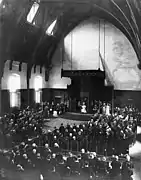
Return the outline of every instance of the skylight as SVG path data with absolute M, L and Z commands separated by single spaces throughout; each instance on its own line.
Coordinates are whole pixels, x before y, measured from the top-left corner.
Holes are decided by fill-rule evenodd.
M 0 0 L 0 6 L 2 6 L 3 0 Z
M 39 4 L 35 2 L 33 3 L 35 4 L 33 4 L 27 17 L 27 21 L 30 23 L 32 23 L 33 20 L 39 8 Z
M 57 19 L 54 21 L 53 22 L 48 28 L 46 31 L 46 34 L 51 35 L 53 35 L 53 30 L 56 24 L 57 20 Z

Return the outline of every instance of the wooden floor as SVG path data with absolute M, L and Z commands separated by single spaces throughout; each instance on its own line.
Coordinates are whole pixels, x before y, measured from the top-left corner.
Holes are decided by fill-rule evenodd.
M 141 133 L 141 129 L 139 126 L 138 128 L 138 134 L 139 138 L 138 140 L 133 147 L 130 148 L 130 152 L 129 150 L 131 156 L 136 158 L 136 160 L 134 162 L 134 167 L 135 165 L 133 179 L 136 180 L 141 180 L 141 139 L 140 137 Z M 36 171 L 27 171 L 19 173 L 17 172 L 8 172 L 8 179 L 11 180 L 40 180 L 40 173 L 37 169 Z M 80 124 L 82 122 L 84 123 L 84 121 L 78 121 L 77 119 L 77 121 L 60 118 L 57 118 L 53 119 L 49 120 L 51 121 L 46 122 L 47 127 L 44 129 L 53 129 L 54 126 L 59 127 L 62 122 L 65 126 L 67 123 L 71 124 L 75 123 L 76 124 Z M 63 180 L 86 180 L 88 179 L 85 174 L 84 174 L 80 176 L 76 176 L 63 178 Z M 60 176 L 57 174 L 48 173 L 46 176 L 47 178 L 43 180 L 62 180 Z M 98 180 L 102 180 L 100 179 L 95 179 Z

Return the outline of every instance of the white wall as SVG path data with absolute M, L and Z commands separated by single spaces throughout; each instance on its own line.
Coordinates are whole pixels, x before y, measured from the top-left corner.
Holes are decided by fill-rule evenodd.
M 50 73 L 49 82 L 49 87 L 52 88 L 60 88 L 64 89 L 67 88 L 67 84 L 69 85 L 71 82 L 72 81 L 68 78 L 61 78 L 61 71 L 62 65 L 61 52 L 60 47 L 61 49 L 61 43 L 63 42 L 61 42 L 58 49 L 56 51 L 53 57 L 52 61 L 52 65 L 53 67 Z
M 138 60 L 136 54 L 131 44 L 124 34 L 114 26 L 106 21 L 105 28 L 105 58 L 104 55 L 104 22 L 105 21 L 101 20 L 100 43 L 100 52 L 103 59 L 105 59 L 106 69 L 108 76 L 113 83 L 115 89 L 120 90 L 141 90 L 141 71 L 137 68 Z M 68 69 L 71 70 L 71 62 L 73 70 L 94 69 L 98 69 L 99 65 L 99 58 L 100 60 L 99 53 L 99 20 L 94 18 L 90 18 L 90 19 L 83 22 L 75 28 L 72 32 L 72 36 L 71 33 L 66 36 L 65 41 L 65 54 L 64 56 L 65 60 L 63 64 L 64 69 Z M 57 68 L 58 76 L 60 76 L 59 71 L 60 67 L 59 64 Z M 55 56 L 54 54 L 54 59 L 58 59 L 59 55 Z M 73 36 L 72 41 L 72 51 L 71 48 L 71 38 Z M 103 69 L 101 64 L 100 66 L 102 70 Z M 51 75 L 55 76 L 55 73 Z
M 69 83 L 66 77 L 61 79 L 61 68 L 56 63 L 52 69 L 50 73 L 49 81 L 47 83 L 45 80 L 45 70 L 44 66 L 42 69 L 42 73 L 40 73 L 40 66 L 36 66 L 36 71 L 34 74 L 34 68 L 32 68 L 30 82 L 30 89 L 34 89 L 34 80 L 36 76 L 41 76 L 43 80 L 43 88 L 48 88 L 63 89 L 67 88 L 67 83 Z M 19 75 L 21 79 L 21 89 L 27 89 L 26 74 L 27 68 L 27 66 L 24 62 L 22 65 L 22 69 L 21 73 L 18 69 L 19 69 L 19 62 L 17 62 L 13 61 L 12 68 L 12 70 L 9 70 L 9 68 L 10 60 L 7 60 L 4 67 L 4 72 L 2 80 L 2 89 L 8 89 L 8 80 L 10 76 L 14 73 Z M 58 59 L 58 63 L 60 60 L 61 59 Z M 55 52 L 55 56 L 57 55 Z M 58 52 L 60 51 L 55 51 Z
M 45 70 L 44 66 L 42 69 L 42 73 L 40 73 L 40 66 L 36 66 L 36 71 L 34 74 L 34 68 L 32 68 L 30 82 L 30 88 L 33 89 L 34 89 L 34 80 L 36 76 L 41 76 L 43 80 L 43 88 L 49 87 L 48 86 L 48 84 L 45 80 Z
M 18 74 L 19 76 L 20 74 L 21 82 L 21 89 L 27 89 L 26 76 L 26 72 L 27 66 L 24 62 L 22 65 L 22 71 L 20 72 L 18 71 L 19 67 L 19 62 L 15 62 L 15 60 L 12 65 L 12 70 L 9 70 L 9 65 L 10 61 L 8 60 L 7 60 L 4 67 L 4 73 L 2 79 L 2 89 L 8 89 L 8 82 L 10 75 L 12 75 L 14 73 Z
M 107 73 L 111 81 L 114 83 L 115 89 L 128 90 L 141 90 L 141 71 L 137 68 L 138 60 L 134 50 L 130 43 L 123 33 L 110 23 L 106 22 L 105 29 L 106 27 L 105 36 L 105 63 L 107 67 Z M 72 69 L 76 69 L 80 70 L 85 69 L 97 69 L 99 66 L 99 29 L 98 20 L 94 18 L 90 18 L 90 19 L 83 22 L 79 25 L 73 30 L 73 35 L 72 42 L 73 40 L 72 48 L 72 54 L 71 52 L 71 33 L 66 36 L 65 41 L 65 49 L 64 60 L 63 65 L 64 69 L 71 69 L 71 62 L 72 60 Z M 61 57 L 61 42 L 55 53 L 52 60 L 52 69 L 50 73 L 49 81 L 45 83 L 45 68 L 42 69 L 42 74 L 40 74 L 40 68 L 37 66 L 35 75 L 32 68 L 32 72 L 30 82 L 30 88 L 34 88 L 34 77 L 37 75 L 41 75 L 43 78 L 43 88 L 67 88 L 67 84 L 70 84 L 71 82 L 69 78 L 61 78 L 61 70 L 62 66 Z M 18 66 L 16 62 L 13 63 L 13 68 L 11 72 L 9 69 L 9 61 L 5 62 L 4 75 L 2 81 L 2 89 L 7 89 L 7 85 L 8 79 L 11 73 L 16 73 L 20 75 L 21 79 L 21 89 L 27 89 L 26 82 L 26 64 L 22 64 L 22 70 L 20 73 L 18 70 Z M 100 53 L 104 59 L 104 28 L 103 21 L 101 21 L 101 30 L 100 49 Z M 73 58 L 71 59 L 71 53 Z M 100 66 L 102 70 L 102 65 L 100 65 Z

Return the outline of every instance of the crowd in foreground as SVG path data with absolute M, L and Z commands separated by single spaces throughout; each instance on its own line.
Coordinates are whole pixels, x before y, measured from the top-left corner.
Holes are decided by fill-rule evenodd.
M 23 171 L 29 169 L 35 170 L 38 169 L 44 178 L 45 179 L 47 179 L 48 175 L 48 173 L 57 173 L 62 177 L 70 176 L 74 175 L 79 176 L 85 176 L 87 180 L 90 179 L 103 179 L 113 180 L 114 178 L 118 179 L 127 180 L 131 179 L 131 177 L 133 173 L 133 165 L 130 160 L 130 156 L 129 155 L 118 157 L 119 156 L 106 157 L 97 155 L 94 151 L 93 153 L 87 152 L 83 149 L 78 153 L 79 152 L 75 153 L 69 151 L 67 152 L 61 151 L 61 150 L 58 146 L 50 149 L 47 143 L 43 148 L 39 146 L 33 142 L 27 142 L 27 144 L 23 142 L 19 146 L 15 147 L 9 155 L 8 163 L 7 167 L 12 169 L 13 170 L 17 169 L 15 170 Z
M 17 168 L 22 171 L 31 168 L 39 168 L 44 177 L 47 169 L 54 173 L 59 171 L 60 176 L 69 175 L 73 173 L 80 175 L 84 173 L 88 175 L 88 178 L 98 177 L 100 173 L 103 177 L 108 177 L 112 179 L 118 175 L 124 179 L 130 179 L 132 174 L 132 164 L 128 155 L 129 145 L 134 143 L 136 133 L 137 121 L 134 113 L 129 111 L 121 111 L 123 112 L 115 111 L 115 115 L 108 116 L 104 114 L 96 114 L 88 123 L 77 125 L 67 125 L 66 127 L 62 124 L 57 130 L 56 126 L 53 131 L 49 131 L 45 134 L 43 130 L 44 126 L 44 112 L 41 107 L 34 109 L 28 107 L 22 111 L 8 115 L 3 118 L 3 122 L 8 122 L 4 132 L 4 133 L 9 141 L 6 145 L 10 148 L 8 161 L 11 168 Z

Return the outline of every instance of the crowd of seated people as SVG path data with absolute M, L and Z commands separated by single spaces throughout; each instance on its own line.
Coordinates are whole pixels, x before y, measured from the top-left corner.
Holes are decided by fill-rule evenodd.
M 96 113 L 101 114 L 108 114 L 108 115 L 112 114 L 112 106 L 111 102 L 102 101 L 98 100 L 100 101 L 95 100 L 93 103 L 93 113 L 96 114 Z
M 1 127 L 3 135 L 5 138 L 5 148 L 9 148 L 19 143 L 24 140 L 26 140 L 30 137 L 31 138 L 38 136 L 42 133 L 43 125 L 44 127 L 43 116 L 43 112 L 41 108 L 35 109 L 28 107 L 26 109 L 17 111 L 14 113 L 7 114 L 3 117 L 1 119 Z
M 121 107 L 115 107 L 115 112 L 121 116 L 123 116 L 125 114 L 127 116 L 132 116 L 133 118 L 137 120 L 137 125 L 140 126 L 141 126 L 141 113 L 135 106 L 131 105 L 124 105 Z
M 107 106 L 109 110 L 108 116 L 109 115 L 113 115 L 117 114 L 118 115 L 122 118 L 128 115 L 133 117 L 133 118 L 137 120 L 137 124 L 140 125 L 141 125 L 141 112 L 132 104 L 125 104 L 118 106 L 119 105 L 115 106 L 112 110 L 112 104 L 109 102 L 101 101 L 97 101 L 95 100 L 93 104 L 94 104 L 93 109 L 93 113 L 95 114 L 99 113 L 97 114 L 107 114 L 106 112 Z
M 93 103 L 93 108 L 94 114 L 96 113 L 103 114 L 103 112 L 106 108 L 108 105 L 110 109 L 110 114 L 112 114 L 112 104 L 113 103 L 104 101 L 98 100 L 100 101 L 95 100 Z M 139 110 L 132 104 L 125 104 L 121 105 L 115 105 L 114 110 L 114 112 L 122 113 L 123 112 L 135 114 L 139 113 Z
M 121 157 L 115 156 L 107 157 L 98 155 L 94 152 L 87 152 L 83 149 L 79 152 L 74 153 L 70 151 L 65 152 L 61 150 L 59 146 L 56 143 L 54 148 L 50 148 L 47 142 L 44 146 L 40 147 L 35 140 L 31 140 L 33 141 L 21 142 L 19 146 L 15 146 L 12 151 L 5 155 L 9 158 L 7 158 L 7 167 L 13 170 L 17 170 L 22 171 L 32 169 L 38 169 L 44 178 L 47 178 L 49 172 L 54 173 L 58 173 L 61 177 L 75 175 L 88 177 L 85 179 L 94 179 L 100 177 L 100 178 L 112 180 L 117 177 L 122 180 L 129 180 L 133 174 L 133 165 L 130 159 L 130 156 L 128 155 Z
M 112 117 L 114 116 L 97 115 L 89 122 L 84 124 L 76 125 L 70 125 L 68 124 L 65 128 L 62 123 L 58 130 L 56 127 L 53 132 L 48 132 L 48 134 L 47 139 L 50 147 L 52 147 L 53 143 L 58 143 L 61 148 L 64 149 L 75 151 L 79 151 L 83 148 L 88 151 L 93 152 L 97 152 L 98 154 L 107 155 L 111 155 L 115 154 L 116 155 L 127 154 L 129 149 L 129 146 L 134 142 L 136 135 L 137 124 L 133 117 L 130 117 L 130 119 L 122 119 L 116 116 Z
M 52 101 L 51 103 L 47 102 L 44 102 L 43 105 L 44 116 L 45 118 L 55 115 L 55 116 L 60 115 L 66 112 L 67 110 L 68 112 L 68 108 L 66 103 L 55 103 Z
M 125 105 L 118 107 L 117 105 L 114 110 L 114 111 L 118 113 L 124 113 L 129 114 L 136 115 L 140 112 L 139 111 L 135 106 L 131 105 L 126 105 L 125 103 Z
M 108 116 L 104 114 L 97 114 L 88 122 L 84 124 L 76 125 L 67 125 L 66 127 L 62 124 L 57 130 L 56 126 L 53 131 L 48 130 L 47 134 L 43 132 L 44 109 L 40 107 L 35 109 L 29 108 L 29 107 L 25 109 L 14 114 L 14 113 L 5 116 L 2 119 L 4 123 L 4 133 L 9 136 L 13 140 L 9 142 L 13 142 L 11 152 L 11 157 L 9 161 L 13 167 L 15 164 L 21 170 L 26 168 L 24 167 L 35 168 L 39 168 L 44 169 L 44 163 L 47 163 L 45 167 L 47 167 L 52 171 L 58 171 L 59 167 L 63 167 L 65 172 L 75 171 L 79 173 L 83 168 L 83 171 L 89 172 L 89 177 L 95 175 L 96 177 L 99 172 L 110 176 L 115 176 L 116 172 L 120 172 L 117 174 L 125 174 L 130 177 L 132 173 L 129 168 L 118 160 L 118 158 L 128 154 L 129 145 L 133 143 L 136 132 L 137 124 L 136 115 L 128 111 L 120 113 L 116 111 L 114 115 Z M 105 157 L 115 155 L 112 159 L 113 164 L 103 158 L 102 161 L 97 154 L 99 154 Z M 93 152 L 98 160 L 96 160 L 96 166 L 92 165 L 90 153 L 88 152 Z M 67 164 L 69 158 L 74 159 L 72 164 L 75 164 L 75 167 Z M 66 152 L 72 152 L 72 153 L 68 153 L 66 160 L 63 154 L 64 150 Z M 60 158 L 59 162 L 55 162 L 58 156 Z M 75 153 L 75 158 L 71 157 L 73 152 Z M 115 166 L 114 163 L 120 164 Z M 86 157 L 86 161 L 82 159 Z M 78 169 L 76 171 L 76 166 Z M 118 167 L 118 169 L 114 170 Z
M 119 155 L 124 153 L 124 154 L 128 152 L 129 146 L 133 141 L 136 134 L 137 126 L 137 119 L 130 113 L 126 114 L 125 112 L 121 114 L 116 112 L 114 115 L 108 116 L 104 114 L 98 114 L 89 122 L 85 124 L 75 125 L 68 125 L 65 128 L 62 124 L 59 129 L 55 129 L 52 133 L 48 133 L 48 135 L 44 135 L 44 138 L 47 138 L 50 146 L 52 146 L 52 144 L 55 140 L 63 149 L 78 151 L 83 148 L 89 151 L 95 151 L 100 154 L 106 154 L 108 155 L 115 154 Z M 43 121 L 44 115 L 44 111 L 40 108 L 35 110 L 28 107 L 22 111 L 19 111 L 19 113 L 6 115 L 6 116 L 2 118 L 5 127 L 3 133 L 7 135 L 11 141 L 15 143 L 15 144 L 20 142 L 24 139 L 25 141 L 29 137 L 34 137 L 39 136 L 42 132 L 44 124 Z M 122 143 L 124 146 L 121 147 Z
M 5 138 L 5 145 L 7 148 L 10 147 L 12 142 L 15 144 L 19 143 L 20 142 L 24 139 L 27 140 L 28 137 L 36 137 L 37 135 L 39 136 L 42 132 L 44 124 L 44 119 L 52 116 L 54 111 L 56 111 L 58 115 L 64 113 L 67 109 L 67 108 L 64 103 L 54 105 L 54 103 L 50 104 L 47 102 L 42 103 L 44 104 L 36 104 L 36 106 L 30 107 L 29 106 L 26 108 L 21 110 L 17 109 L 15 110 L 11 113 L 4 115 L 1 119 L 1 131 Z
M 128 153 L 129 145 L 133 143 L 134 141 L 137 129 L 137 118 L 133 114 L 128 112 L 120 113 L 115 112 L 115 114 L 110 116 L 103 114 L 97 114 L 90 122 L 83 124 L 77 125 L 68 125 L 64 128 L 63 123 L 60 128 L 56 129 L 52 132 L 47 134 L 48 135 L 44 134 L 43 137 L 47 139 L 50 147 L 54 141 L 59 143 L 60 148 L 74 151 L 78 151 L 83 148 L 89 151 L 95 151 L 99 154 L 109 155 L 116 154 L 118 155 Z M 16 114 L 12 113 L 13 114 L 6 115 L 2 118 L 4 126 L 3 134 L 7 135 L 7 142 L 14 142 L 15 145 L 23 140 L 27 140 L 29 136 L 31 138 L 39 136 L 42 138 L 42 133 L 44 124 L 44 111 L 40 108 L 35 110 L 28 107 L 22 111 L 20 111 Z M 7 143 L 8 148 L 10 143 Z

